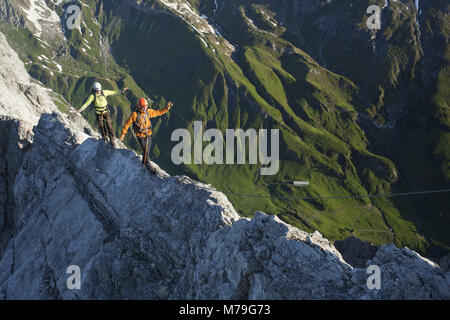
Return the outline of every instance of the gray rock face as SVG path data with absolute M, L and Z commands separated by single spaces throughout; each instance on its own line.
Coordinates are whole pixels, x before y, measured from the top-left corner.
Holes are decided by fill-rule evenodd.
M 50 91 L 31 81 L 30 76 L 28 75 L 22 62 L 15 51 L 10 47 L 4 35 L 0 31 L 0 116 L 4 116 L 10 119 L 17 119 L 21 121 L 25 121 L 33 125 L 37 124 L 39 118 L 42 113 L 49 112 L 56 109 L 50 95 Z
M 449 254 L 444 257 L 440 259 L 439 264 L 441 268 L 445 271 L 450 271 L 450 254 Z
M 357 286 L 353 287 L 349 292 L 352 296 L 356 294 L 364 299 L 448 299 L 449 295 L 450 281 L 450 273 L 440 269 L 438 265 L 407 248 L 400 249 L 391 244 L 380 247 L 375 257 L 367 262 L 367 266 L 374 265 L 379 266 L 381 273 L 380 290 L 367 290 L 366 286 L 364 295 Z M 353 269 L 353 278 L 358 279 L 368 276 L 360 269 Z
M 137 155 L 123 146 L 116 149 L 104 144 L 88 127 L 84 120 L 59 113 L 44 89 L 37 85 L 28 84 L 34 88 L 29 96 L 15 88 L 30 81 L 22 65 L 14 53 L 2 55 L 4 37 L 0 36 L 0 64 L 15 63 L 16 67 L 0 78 L 0 115 L 4 117 L 0 129 L 10 134 L 0 135 L 2 154 L 2 179 L 0 185 L 4 221 L 0 236 L 5 245 L 0 255 L 0 298 L 5 299 L 378 299 L 391 298 L 450 299 L 450 274 L 407 248 L 399 249 L 391 245 L 381 247 L 367 265 L 376 264 L 380 269 L 381 289 L 370 290 L 367 286 L 368 275 L 365 268 L 354 268 L 347 264 L 333 245 L 318 232 L 310 234 L 287 225 L 274 216 L 257 213 L 253 219 L 240 218 L 224 194 L 184 176 L 171 177 L 160 169 L 155 177 L 143 168 Z M 81 289 L 68 289 L 68 266 L 80 267 Z M 24 103 L 18 112 L 7 89 Z M 34 126 L 32 134 L 25 129 L 27 123 Z M 44 110 L 39 101 L 48 101 Z
M 17 26 L 22 26 L 22 28 L 24 23 L 22 18 L 21 17 L 21 12 L 14 5 L 11 1 L 7 0 L 4 0 L 0 2 L 0 20 L 8 22 L 13 24 Z
M 377 251 L 377 247 L 368 242 L 359 239 L 353 236 L 341 241 L 335 241 L 334 245 L 337 249 L 342 255 L 345 261 L 346 261 L 353 266 L 358 267 L 365 267 L 367 260 L 372 259 Z
M 13 216 L 14 210 L 13 187 L 15 178 L 21 166 L 24 155 L 29 149 L 33 139 L 32 128 L 38 122 L 40 115 L 44 112 L 51 112 L 52 108 L 48 105 L 53 104 L 47 90 L 32 82 L 17 54 L 10 47 L 2 33 L 0 33 L 0 148 L 0 257 L 9 240 L 15 233 L 15 228 Z M 7 5 L 3 2 L 2 6 Z
M 20 121 L 6 117 L 0 115 L 0 135 L 2 138 L 0 141 L 0 227 L 0 257 L 9 240 L 14 234 L 15 230 L 13 213 L 15 210 L 15 206 L 13 198 L 13 187 L 16 176 L 21 166 L 24 155 L 30 147 L 32 142 L 32 135 L 31 130 L 32 126 L 24 121 Z

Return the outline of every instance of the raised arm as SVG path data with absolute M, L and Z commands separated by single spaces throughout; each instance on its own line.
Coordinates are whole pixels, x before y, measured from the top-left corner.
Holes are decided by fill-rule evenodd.
M 108 96 L 112 96 L 120 94 L 128 90 L 128 89 L 129 88 L 125 87 L 121 90 L 104 90 L 103 92 L 106 97 Z
M 169 101 L 165 108 L 159 110 L 149 109 L 148 111 L 150 118 L 152 118 L 160 116 L 166 113 L 170 110 L 173 105 L 173 102 Z

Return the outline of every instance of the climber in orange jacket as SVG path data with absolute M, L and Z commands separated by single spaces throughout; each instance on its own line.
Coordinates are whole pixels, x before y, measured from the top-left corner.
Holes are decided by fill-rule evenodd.
M 159 110 L 149 109 L 148 106 L 148 102 L 145 98 L 141 98 L 138 103 L 138 107 L 131 115 L 128 119 L 122 131 L 120 139 L 122 142 L 131 124 L 133 124 L 133 130 L 139 143 L 143 150 L 143 154 L 142 161 L 144 165 L 148 167 L 152 174 L 156 174 L 156 169 L 151 166 L 150 159 L 149 154 L 150 156 L 151 139 L 152 129 L 151 118 L 157 117 L 162 115 L 166 113 L 170 110 L 173 105 L 172 101 L 168 103 L 165 108 Z

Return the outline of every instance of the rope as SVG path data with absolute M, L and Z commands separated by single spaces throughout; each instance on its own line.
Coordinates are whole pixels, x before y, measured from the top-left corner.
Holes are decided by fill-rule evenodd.
M 314 197 L 294 197 L 274 196 L 254 195 L 248 194 L 244 194 L 228 191 L 221 191 L 216 189 L 208 188 L 203 189 L 214 191 L 218 191 L 223 193 L 242 197 L 265 198 L 270 199 L 275 198 L 289 200 L 308 200 L 331 199 L 352 199 L 365 198 L 388 197 L 394 197 L 407 196 L 428 194 L 437 193 L 445 193 L 450 192 L 450 189 L 430 190 L 409 192 L 397 193 L 391 193 L 389 194 L 385 193 L 369 195 L 338 196 Z

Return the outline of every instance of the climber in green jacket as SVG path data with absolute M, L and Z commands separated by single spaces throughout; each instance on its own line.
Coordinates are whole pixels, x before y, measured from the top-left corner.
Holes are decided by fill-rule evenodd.
M 99 82 L 95 82 L 92 89 L 92 93 L 89 97 L 85 103 L 77 112 L 79 114 L 84 111 L 92 102 L 96 110 L 98 124 L 100 128 L 101 133 L 104 139 L 106 139 L 106 135 L 108 134 L 110 142 L 113 147 L 115 146 L 114 139 L 114 133 L 112 125 L 110 113 L 108 109 L 108 105 L 107 98 L 109 96 L 120 94 L 128 90 L 127 86 L 122 90 L 114 91 L 106 90 L 102 90 L 102 86 Z M 107 120 L 106 121 L 106 128 L 104 125 L 103 119 Z

